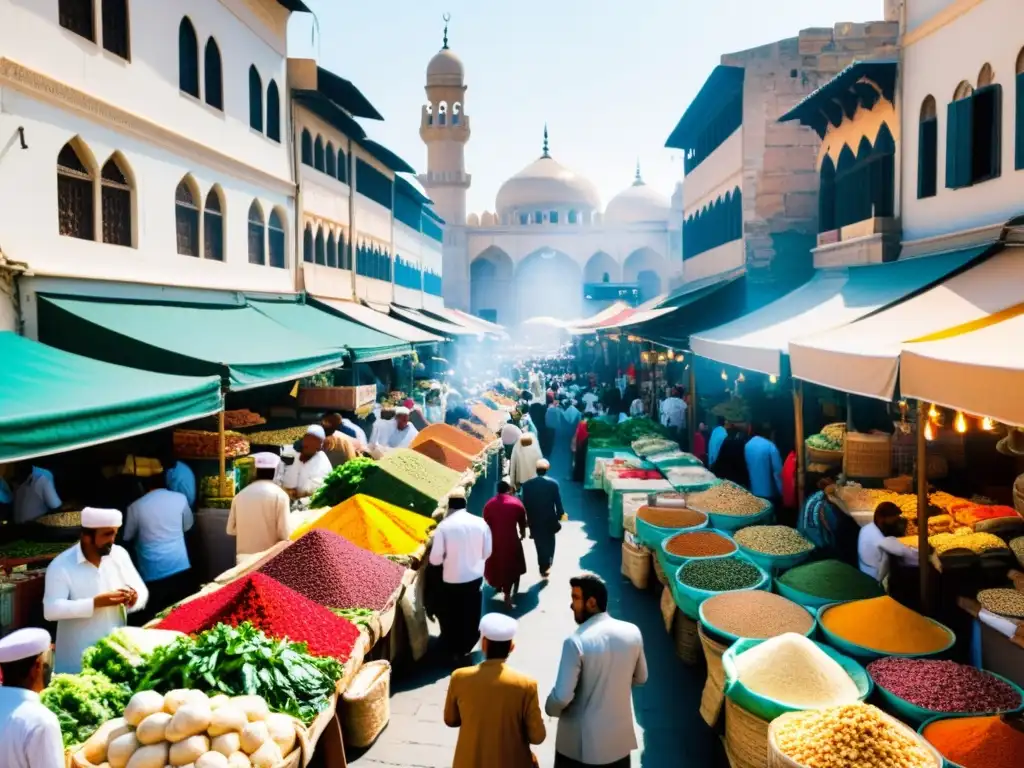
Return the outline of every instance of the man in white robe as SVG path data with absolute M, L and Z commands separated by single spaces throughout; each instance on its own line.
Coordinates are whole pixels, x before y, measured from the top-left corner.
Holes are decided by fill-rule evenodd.
M 329 459 L 322 449 L 326 434 L 322 426 L 317 424 L 309 426 L 303 439 L 301 452 L 294 459 L 291 465 L 278 469 L 279 483 L 292 498 L 301 498 L 312 495 L 322 484 L 324 480 L 333 469 Z

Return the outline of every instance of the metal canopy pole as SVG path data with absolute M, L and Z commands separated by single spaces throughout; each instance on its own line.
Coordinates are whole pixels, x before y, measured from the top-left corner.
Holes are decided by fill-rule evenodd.
M 227 496 L 226 475 L 226 446 L 225 423 L 225 411 L 223 407 L 218 415 L 218 442 L 219 464 L 219 486 L 221 499 Z
M 802 512 L 805 499 L 805 475 L 804 430 L 804 401 L 803 382 L 798 379 L 793 379 L 793 397 L 795 424 L 795 453 L 797 461 L 796 483 L 798 516 Z
M 927 615 L 930 609 L 929 594 L 929 549 L 927 515 L 928 506 L 927 487 L 927 448 L 925 432 L 929 412 L 924 401 L 917 400 L 917 445 L 916 460 L 917 482 L 917 510 L 920 600 L 921 611 Z

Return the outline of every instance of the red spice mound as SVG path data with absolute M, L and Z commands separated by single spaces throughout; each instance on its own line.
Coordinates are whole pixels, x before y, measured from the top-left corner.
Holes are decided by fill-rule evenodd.
M 321 605 L 333 608 L 367 608 L 378 611 L 384 610 L 400 584 L 404 574 L 404 568 L 378 555 L 361 548 L 335 533 L 314 528 L 265 564 L 259 571 Z
M 307 643 L 310 653 L 320 656 L 332 656 L 343 662 L 347 660 L 359 635 L 359 630 L 350 622 L 337 616 L 329 610 L 269 577 L 257 572 L 246 576 L 216 591 L 183 604 L 176 608 L 159 624 L 158 628 L 194 634 L 210 629 L 220 623 L 236 626 L 247 620 L 270 637 Z

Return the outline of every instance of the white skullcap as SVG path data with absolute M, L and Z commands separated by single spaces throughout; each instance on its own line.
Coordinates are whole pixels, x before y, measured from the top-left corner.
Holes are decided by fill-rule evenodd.
M 479 626 L 479 630 L 482 636 L 491 642 L 507 642 L 513 640 L 517 629 L 517 621 L 511 617 L 500 613 L 489 613 L 482 617 Z
M 256 469 L 275 469 L 279 466 L 281 459 L 279 455 L 268 452 L 256 453 L 253 457 Z
M 455 488 L 449 493 L 448 498 L 451 499 L 466 499 L 466 492 L 464 487 L 459 486 Z
M 124 519 L 120 511 L 112 509 L 105 509 L 86 507 L 81 511 L 81 526 L 85 528 L 95 529 L 102 528 L 120 528 Z
M 306 435 L 314 436 L 321 440 L 325 440 L 326 434 L 324 429 L 320 424 L 311 425 L 307 428 Z
M 6 664 L 36 657 L 50 649 L 51 645 L 50 634 L 45 629 L 33 628 L 26 628 L 15 631 L 0 640 L 0 664 Z
M 409 408 L 403 406 L 399 406 L 394 409 L 394 414 L 397 416 L 401 415 L 408 416 L 412 413 Z
M 536 468 L 539 470 L 546 470 L 550 468 L 550 463 L 548 460 L 541 458 L 536 463 Z

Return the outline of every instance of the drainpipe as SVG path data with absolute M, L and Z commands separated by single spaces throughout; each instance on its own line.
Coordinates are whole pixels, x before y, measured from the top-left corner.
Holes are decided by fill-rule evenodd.
M 901 228 L 898 241 L 902 242 L 902 225 L 903 205 L 906 171 L 905 139 L 908 129 L 908 124 L 905 118 L 904 100 L 905 62 L 903 39 L 907 21 L 907 1 L 903 0 L 901 4 L 898 22 L 899 26 L 897 41 L 897 69 L 896 107 L 900 130 L 901 140 L 898 145 L 897 149 L 899 153 L 899 173 L 897 181 L 899 193 L 895 198 L 896 202 L 896 208 L 894 212 L 901 222 Z
M 21 305 L 20 278 L 30 272 L 28 263 L 8 259 L 0 247 L 0 275 L 9 275 L 11 285 L 10 296 L 15 323 L 15 332 L 19 335 L 24 336 L 25 323 Z

